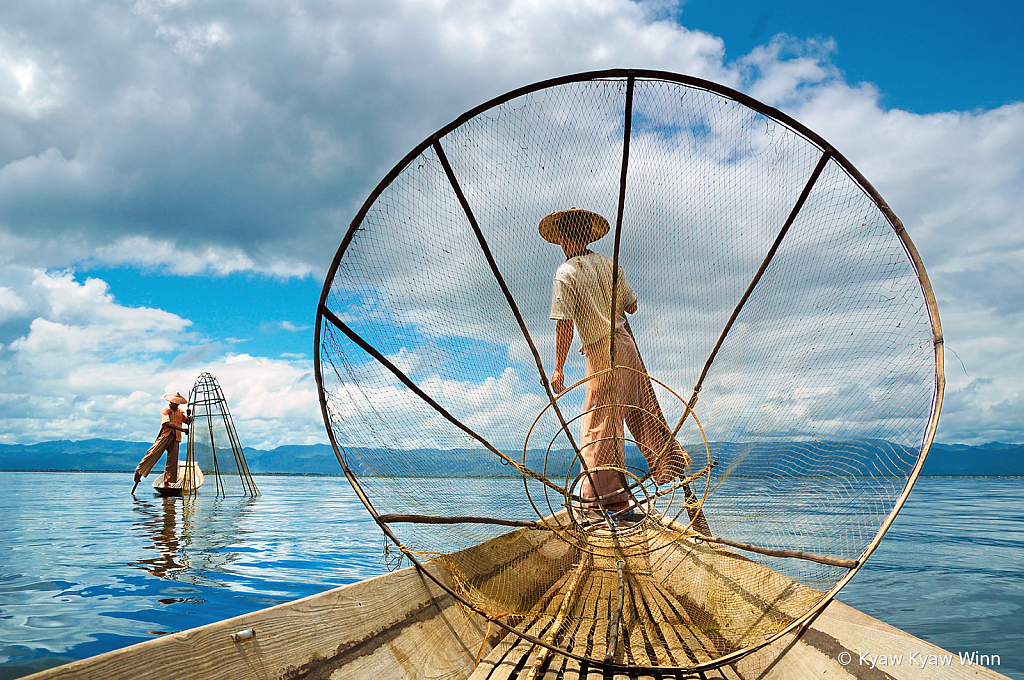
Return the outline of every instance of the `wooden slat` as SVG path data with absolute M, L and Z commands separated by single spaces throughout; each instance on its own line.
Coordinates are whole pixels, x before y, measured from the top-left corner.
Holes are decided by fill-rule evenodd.
M 585 652 L 586 641 L 593 628 L 594 622 L 593 618 L 597 605 L 595 598 L 595 590 L 598 586 L 594 578 L 593 570 L 587 577 L 586 589 L 582 591 L 578 607 L 574 608 L 577 622 L 571 639 L 573 643 L 572 651 L 578 653 Z M 563 680 L 579 680 L 581 672 L 581 662 L 572 658 L 566 658 L 563 675 Z M 567 641 L 571 638 L 566 638 L 560 646 L 567 647 Z
M 721 655 L 713 641 L 689 617 L 685 609 L 672 595 L 657 583 L 651 583 L 651 590 L 652 598 L 661 606 L 667 617 L 673 618 L 681 623 L 671 626 L 681 643 L 690 651 L 690 656 L 695 658 L 697 663 L 703 663 L 714 659 Z
M 618 580 L 616 573 L 606 569 L 595 571 L 595 578 L 599 579 L 598 593 L 596 597 L 595 622 L 590 658 L 597 659 L 603 659 L 607 651 L 608 633 L 612 607 L 616 596 Z M 587 680 L 603 680 L 603 671 L 597 668 L 591 667 L 587 675 Z
M 694 661 L 687 652 L 686 648 L 681 642 L 674 628 L 667 618 L 659 601 L 651 590 L 651 583 L 646 579 L 637 584 L 643 594 L 642 603 L 647 609 L 654 626 L 656 626 L 660 634 L 666 658 L 662 661 L 661 665 L 672 666 L 687 666 L 692 665 Z
M 647 666 L 658 665 L 656 659 L 651 659 L 646 648 L 643 628 L 649 624 L 641 613 L 644 604 L 637 602 L 638 597 L 643 597 L 637 590 L 635 582 L 631 579 L 627 579 L 626 588 L 626 595 L 623 614 L 624 620 L 623 632 L 624 642 L 628 640 L 628 657 L 631 664 L 639 666 Z
M 524 662 L 524 658 L 530 654 L 535 645 L 529 641 L 521 639 L 491 672 L 488 676 L 488 680 L 509 680 L 515 673 L 517 668 Z M 536 635 L 543 632 L 540 627 L 530 627 L 526 632 Z
M 479 665 L 468 680 L 483 680 L 487 678 L 494 680 L 508 680 L 524 654 L 528 654 L 534 645 L 509 632 L 505 637 Z M 557 581 L 540 600 L 538 611 L 545 611 L 550 607 L 555 609 L 566 594 L 564 587 L 575 572 L 570 570 Z M 541 636 L 552 621 L 550 617 L 536 617 L 523 632 L 537 637 Z
M 543 680 L 558 680 L 563 668 L 568 658 L 561 655 L 553 654 L 547 664 L 547 668 L 543 676 Z

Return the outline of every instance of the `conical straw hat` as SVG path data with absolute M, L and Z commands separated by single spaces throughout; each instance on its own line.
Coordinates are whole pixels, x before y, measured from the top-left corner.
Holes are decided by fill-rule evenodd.
M 187 399 L 179 393 L 172 394 L 164 394 L 163 399 L 169 402 L 178 404 L 183 405 L 187 403 Z
M 539 232 L 544 239 L 552 243 L 560 244 L 560 233 L 559 226 L 565 216 L 575 216 L 579 219 L 589 219 L 591 224 L 591 231 L 590 236 L 586 242 L 589 243 L 598 240 L 607 234 L 610 228 L 608 221 L 599 214 L 590 211 L 574 208 L 567 210 L 553 212 L 542 219 L 539 225 Z

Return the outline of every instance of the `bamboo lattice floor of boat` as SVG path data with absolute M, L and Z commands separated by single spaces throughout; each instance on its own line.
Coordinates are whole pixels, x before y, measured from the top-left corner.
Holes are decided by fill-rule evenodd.
M 644 574 L 630 574 L 625 580 L 624 604 L 621 616 L 615 658 L 616 664 L 640 667 L 667 667 L 692 666 L 722 655 L 712 639 L 690 624 L 685 609 L 673 594 Z M 589 658 L 604 658 L 608 648 L 609 626 L 617 597 L 618 577 L 615 568 L 594 568 L 593 561 L 581 567 L 583 575 L 578 584 L 572 584 L 575 569 L 566 574 L 544 595 L 544 610 L 561 612 L 561 617 L 539 617 L 523 624 L 523 633 L 545 640 L 554 639 L 556 645 Z M 709 680 L 736 680 L 740 677 L 729 667 L 697 674 L 680 674 L 675 672 L 617 673 L 553 652 L 509 633 L 479 664 L 469 680 L 624 680 L 628 678 L 678 680 L 703 677 Z

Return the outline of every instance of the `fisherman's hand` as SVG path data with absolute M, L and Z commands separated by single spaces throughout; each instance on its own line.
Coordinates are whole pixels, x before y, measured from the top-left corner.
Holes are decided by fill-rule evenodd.
M 555 394 L 560 394 L 565 391 L 564 382 L 564 376 L 561 370 L 556 369 L 552 374 L 551 385 Z

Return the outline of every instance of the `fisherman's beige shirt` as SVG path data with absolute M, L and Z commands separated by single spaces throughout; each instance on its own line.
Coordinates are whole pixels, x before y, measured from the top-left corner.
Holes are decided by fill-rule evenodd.
M 185 415 L 184 410 L 180 407 L 172 410 L 169 405 L 161 410 L 161 427 L 165 422 L 177 427 L 182 427 Z M 182 432 L 175 429 L 176 441 L 180 442 L 182 438 Z
M 554 320 L 570 320 L 574 322 L 583 345 L 587 346 L 599 341 L 610 335 L 611 325 L 611 283 L 613 262 L 597 252 L 569 258 L 555 273 L 550 318 Z M 636 293 L 628 285 L 620 268 L 618 279 L 618 290 L 616 298 L 616 329 L 623 329 L 625 321 L 625 309 L 637 301 Z

